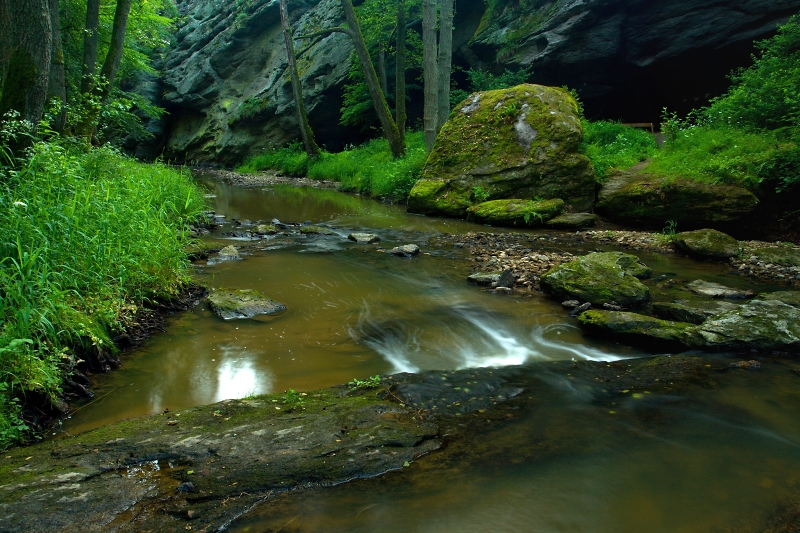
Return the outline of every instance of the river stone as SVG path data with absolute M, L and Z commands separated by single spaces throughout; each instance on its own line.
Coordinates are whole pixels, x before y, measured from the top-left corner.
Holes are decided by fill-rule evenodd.
M 273 225 L 260 224 L 255 227 L 255 232 L 260 235 L 273 235 L 277 233 L 277 228 Z
M 475 284 L 481 286 L 490 286 L 495 283 L 501 278 L 502 272 L 491 272 L 487 273 L 475 273 L 467 277 L 467 281 Z
M 333 235 L 336 233 L 329 228 L 321 226 L 309 225 L 307 226 L 303 226 L 299 228 L 300 233 L 309 235 L 313 234 L 324 235 Z
M 564 204 L 563 200 L 557 199 L 537 201 L 513 199 L 493 200 L 474 205 L 467 209 L 467 218 L 476 222 L 501 226 L 525 226 L 532 227 L 541 226 L 547 221 L 557 215 L 562 211 Z
M 735 309 L 738 306 L 729 302 L 717 301 L 701 301 L 697 302 L 655 302 L 651 304 L 651 310 L 653 314 L 662 319 L 695 324 L 701 324 L 709 318 L 731 309 Z
M 603 252 L 601 253 L 592 253 L 554 268 L 541 277 L 540 283 L 544 290 L 558 297 L 579 299 L 597 305 L 609 304 L 627 307 L 642 304 L 650 299 L 650 290 L 638 278 L 644 279 L 652 275 L 652 269 L 641 263 L 636 256 L 619 252 Z
M 732 350 L 754 350 L 763 352 L 780 351 L 800 352 L 800 309 L 776 300 L 764 300 L 756 299 L 736 308 L 722 313 L 708 320 L 690 332 L 686 344 L 691 347 L 725 351 Z
M 744 291 L 732 288 L 717 283 L 700 280 L 696 280 L 686 285 L 687 289 L 696 295 L 713 298 L 726 298 L 737 299 L 752 298 L 756 294 L 751 290 Z
M 759 201 L 750 191 L 741 187 L 730 185 L 708 184 L 681 178 L 664 178 L 645 173 L 626 172 L 619 171 L 611 175 L 598 194 L 596 212 L 614 222 L 660 229 L 669 221 L 673 221 L 681 228 L 696 228 L 722 226 L 738 221 L 752 213 Z
M 688 329 L 693 328 L 693 324 L 661 320 L 657 318 L 630 312 L 599 310 L 589 310 L 580 314 L 578 318 L 580 324 L 593 333 L 609 336 L 635 344 L 652 345 L 660 349 L 671 348 L 678 348 L 684 345 L 683 336 Z
M 241 258 L 239 251 L 235 246 L 230 245 L 223 248 L 218 252 L 217 256 L 209 258 L 207 261 L 208 265 L 214 265 L 222 262 L 240 260 Z
M 595 195 L 594 171 L 587 157 L 579 152 L 582 132 L 577 103 L 565 89 L 529 84 L 524 84 L 512 88 L 475 93 L 456 107 L 439 133 L 419 180 L 408 195 L 408 212 L 463 217 L 471 205 L 488 200 L 512 198 L 530 199 L 539 198 L 547 199 L 560 198 L 577 210 L 586 210 L 592 207 Z
M 767 263 L 771 263 L 785 267 L 800 267 L 800 249 L 787 247 L 765 247 L 757 249 L 752 252 L 759 260 Z
M 596 215 L 589 213 L 564 213 L 546 222 L 546 226 L 559 229 L 579 229 L 594 226 L 598 218 Z
M 737 240 L 726 234 L 713 229 L 701 229 L 693 231 L 679 233 L 674 237 L 673 241 L 678 249 L 691 255 L 710 258 L 721 259 L 727 259 L 735 256 L 739 254 L 739 244 Z
M 392 248 L 389 253 L 396 256 L 405 257 L 411 257 L 419 254 L 420 250 L 418 245 L 414 244 L 409 244 L 401 246 Z
M 380 239 L 377 235 L 369 233 L 351 233 L 348 237 L 348 239 L 354 241 L 359 244 L 370 244 L 380 242 Z
M 218 289 L 209 294 L 208 299 L 211 310 L 223 319 L 234 319 L 251 318 L 258 315 L 267 315 L 279 313 L 286 309 L 284 305 L 269 298 L 262 293 L 251 289 L 239 290 Z
M 778 291 L 771 293 L 763 293 L 758 296 L 758 300 L 773 300 L 780 301 L 788 305 L 790 305 L 796 308 L 800 308 L 800 291 Z

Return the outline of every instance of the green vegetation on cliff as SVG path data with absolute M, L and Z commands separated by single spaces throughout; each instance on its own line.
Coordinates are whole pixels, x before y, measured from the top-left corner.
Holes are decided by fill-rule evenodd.
M 62 144 L 39 142 L 31 147 L 25 160 L 9 161 L 0 170 L 0 322 L 0 449 L 29 436 L 21 410 L 27 400 L 58 402 L 62 380 L 82 359 L 116 351 L 111 339 L 146 302 L 175 296 L 189 281 L 187 258 L 180 249 L 187 239 L 188 224 L 200 216 L 205 202 L 188 174 L 162 165 L 147 165 L 136 162 L 106 147 L 81 153 Z

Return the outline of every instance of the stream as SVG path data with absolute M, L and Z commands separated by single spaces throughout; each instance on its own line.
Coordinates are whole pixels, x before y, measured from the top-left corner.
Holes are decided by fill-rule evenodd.
M 470 271 L 468 248 L 428 245 L 433 236 L 488 230 L 468 222 L 407 215 L 404 208 L 330 190 L 282 186 L 260 189 L 238 188 L 201 176 L 215 210 L 228 221 L 205 238 L 210 244 L 243 246 L 242 260 L 209 265 L 201 260 L 195 267 L 195 279 L 213 288 L 257 289 L 287 306 L 285 313 L 253 320 L 221 321 L 204 303 L 169 320 L 166 332 L 154 336 L 143 348 L 124 356 L 121 370 L 92 377 L 95 399 L 77 408 L 61 429 L 70 435 L 121 420 L 251 395 L 318 389 L 379 374 L 516 365 L 537 361 L 588 360 L 608 362 L 651 355 L 638 349 L 585 337 L 559 303 L 537 294 L 497 295 L 465 283 Z M 660 396 L 631 402 L 619 408 L 652 410 L 653 426 L 642 430 L 615 422 L 614 411 L 588 414 L 590 402 L 576 384 L 546 383 L 536 393 L 536 407 L 501 432 L 479 432 L 455 449 L 447 449 L 383 477 L 280 495 L 260 505 L 230 526 L 232 532 L 414 531 L 663 532 L 747 531 L 800 489 L 800 379 L 795 362 L 777 360 L 756 371 L 738 370 L 724 389 L 692 391 L 692 398 Z M 683 280 L 703 279 L 743 288 L 756 287 L 754 282 L 729 275 L 729 267 L 673 256 L 635 252 L 654 272 Z M 246 222 L 272 221 L 329 225 L 337 234 L 248 240 L 222 234 L 249 229 Z M 407 260 L 346 240 L 352 230 L 379 234 L 383 249 L 414 242 L 424 253 Z M 540 432 L 566 427 L 564 451 L 541 461 L 529 443 Z M 544 252 L 553 247 L 547 240 L 534 240 Z M 547 232 L 527 230 L 536 239 Z M 579 254 L 587 249 L 559 247 Z M 735 354 L 713 356 L 734 361 Z M 506 452 L 519 447 L 520 456 Z

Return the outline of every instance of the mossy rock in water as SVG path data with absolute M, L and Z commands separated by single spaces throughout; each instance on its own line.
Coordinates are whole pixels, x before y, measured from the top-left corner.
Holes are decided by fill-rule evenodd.
M 660 350 L 667 349 L 681 350 L 684 346 L 684 335 L 693 325 L 689 323 L 667 321 L 644 315 L 629 312 L 598 310 L 589 310 L 582 313 L 578 318 L 579 322 L 590 331 L 596 334 L 613 337 L 634 344 L 652 346 L 656 347 Z
M 559 199 L 537 201 L 527 200 L 512 199 L 508 200 L 493 200 L 474 205 L 467 209 L 468 218 L 477 222 L 503 226 L 527 226 L 532 227 L 541 226 L 562 211 L 564 204 L 563 200 Z
M 758 259 L 767 263 L 771 263 L 785 267 L 795 267 L 800 266 L 800 249 L 789 247 L 775 246 L 777 247 L 768 247 L 756 249 L 753 253 Z
M 723 312 L 728 310 L 735 309 L 736 305 L 728 302 L 714 301 L 701 301 L 697 302 L 655 302 L 651 304 L 651 310 L 654 315 L 660 318 L 667 320 L 697 324 L 701 324 L 706 320 Z
M 761 352 L 783 351 L 788 352 L 800 352 L 800 309 L 777 300 L 765 300 L 757 299 L 713 317 L 689 332 L 685 340 L 689 347 L 723 351 L 734 350 L 755 350 Z
M 456 107 L 439 134 L 419 180 L 410 193 L 408 200 L 408 212 L 459 217 L 465 217 L 468 206 L 488 200 L 512 198 L 534 199 L 538 197 L 546 199 L 561 198 L 577 210 L 589 210 L 595 199 L 595 179 L 593 167 L 587 157 L 579 153 L 582 131 L 576 102 L 568 92 L 560 88 L 526 84 L 512 88 L 476 93 Z
M 300 227 L 300 233 L 310 235 L 312 234 L 327 235 L 333 235 L 336 233 L 328 227 L 309 225 L 311 226 L 304 226 Z
M 649 277 L 653 270 L 641 263 L 636 256 L 619 252 L 603 252 L 590 254 L 551 269 L 541 279 L 541 285 L 544 290 L 558 297 L 573 298 L 592 303 L 593 305 L 614 304 L 627 307 L 639 305 L 650 300 L 650 290 L 639 280 Z
M 600 215 L 616 222 L 660 229 L 669 221 L 673 221 L 682 229 L 725 226 L 740 220 L 750 214 L 758 204 L 758 200 L 750 191 L 738 186 L 708 184 L 681 178 L 665 178 L 643 173 L 638 174 L 631 171 L 618 171 L 612 175 L 599 192 L 596 210 Z
M 763 300 L 779 301 L 797 308 L 800 308 L 800 291 L 778 291 L 771 293 L 761 293 L 756 299 Z
M 674 242 L 677 248 L 682 251 L 694 256 L 721 259 L 726 259 L 738 255 L 740 249 L 738 241 L 732 237 L 722 232 L 712 229 L 700 229 L 700 230 L 678 233 L 674 238 Z
M 223 319 L 232 319 L 251 318 L 258 315 L 267 315 L 279 313 L 286 309 L 284 305 L 269 298 L 262 293 L 251 289 L 239 290 L 219 289 L 212 292 L 208 297 L 210 309 Z
M 273 235 L 277 233 L 278 229 L 273 225 L 261 224 L 256 226 L 255 232 L 260 235 Z

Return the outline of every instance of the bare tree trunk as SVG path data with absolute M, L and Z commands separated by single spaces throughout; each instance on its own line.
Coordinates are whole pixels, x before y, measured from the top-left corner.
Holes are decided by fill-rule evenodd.
M 400 136 L 402 142 L 404 143 L 405 137 L 405 123 L 407 118 L 406 109 L 406 61 L 405 57 L 406 39 L 406 8 L 403 0 L 397 0 L 397 18 L 396 41 L 396 70 L 395 74 L 396 82 L 396 116 L 395 120 Z
M 384 95 L 388 95 L 388 82 L 385 63 L 385 48 L 384 43 L 380 42 L 378 46 L 378 67 L 381 89 Z
M 301 81 L 297 69 L 291 29 L 289 24 L 287 4 L 286 0 L 280 0 L 280 12 L 284 38 L 295 105 L 297 118 L 306 153 L 311 158 L 318 158 L 320 154 L 320 150 L 314 139 L 312 130 L 308 121 L 306 110 L 303 98 Z
M 452 38 L 454 9 L 453 8 L 454 0 L 440 0 L 440 7 L 438 61 L 438 105 L 437 134 L 449 117 L 450 111 L 450 79 L 452 64 Z
M 390 147 L 393 157 L 397 158 L 405 156 L 405 146 L 396 125 L 391 116 L 389 108 L 384 95 L 380 88 L 379 81 L 365 44 L 351 0 L 340 0 L 345 15 L 345 19 L 350 29 L 358 57 L 360 61 L 363 74 L 367 83 L 375 109 Z
M 10 110 L 16 110 L 36 127 L 41 119 L 46 100 L 52 51 L 52 27 L 48 0 L 5 0 L 0 3 L 0 38 L 3 42 L 2 48 L 8 56 L 0 102 L 0 116 Z
M 98 50 L 98 34 L 99 18 L 100 0 L 87 0 L 87 11 L 84 35 L 83 54 L 81 86 L 80 89 L 81 94 L 89 93 L 93 88 L 93 77 L 96 70 Z
M 431 152 L 437 133 L 438 111 L 437 59 L 438 55 L 436 29 L 436 0 L 423 0 L 423 19 L 422 23 L 423 35 L 423 67 L 424 89 L 423 122 L 426 146 L 427 151 Z
M 102 104 L 107 103 L 121 60 L 123 50 L 128 18 L 131 8 L 132 0 L 117 0 L 112 30 L 111 43 L 102 68 L 101 74 L 106 82 L 107 82 L 102 91 Z
M 66 124 L 66 109 L 64 106 L 67 100 L 66 89 L 66 82 L 65 63 L 62 43 L 59 0 L 49 0 L 50 4 L 50 11 L 52 35 L 51 63 L 49 77 L 48 99 L 56 98 L 60 101 L 61 107 L 52 126 L 54 130 L 60 133 L 64 131 Z

